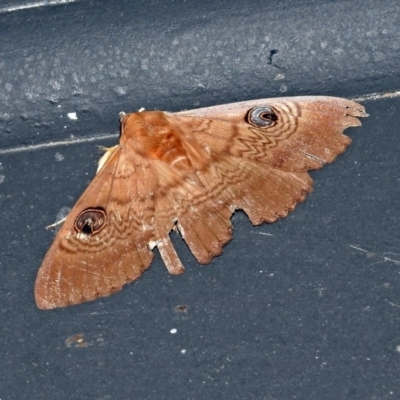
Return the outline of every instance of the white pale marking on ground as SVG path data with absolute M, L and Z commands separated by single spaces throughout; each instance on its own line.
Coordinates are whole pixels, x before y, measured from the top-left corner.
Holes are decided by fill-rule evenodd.
M 76 120 L 78 119 L 77 114 L 76 112 L 72 112 L 67 114 L 68 118 L 72 120 Z
M 348 245 L 352 248 L 360 251 L 366 253 L 368 259 L 373 257 L 382 259 L 383 260 L 369 265 L 374 265 L 383 262 L 388 262 L 386 261 L 392 262 L 397 265 L 400 265 L 400 261 L 396 259 L 390 258 L 392 257 L 387 257 L 386 254 L 389 254 L 399 256 L 400 254 L 391 252 L 380 253 L 372 252 L 357 246 L 353 245 Z
M 262 232 L 254 231 L 250 231 L 250 233 L 258 234 L 261 235 L 270 236 L 274 236 L 273 234 Z
M 0 155 L 7 154 L 12 154 L 21 152 L 32 151 L 39 149 L 43 149 L 52 147 L 56 147 L 74 144 L 78 144 L 108 139 L 113 138 L 118 138 L 120 134 L 103 134 L 82 138 L 76 138 L 76 140 L 72 134 L 71 139 L 59 141 L 45 143 L 34 145 L 25 146 L 21 146 L 5 149 L 0 149 Z
M 1 175 L 0 173 L 0 184 L 1 184 L 3 183 L 5 179 L 5 175 Z M 1 162 L 0 163 L 0 170 L 1 172 L 4 168 Z
M 177 333 L 177 329 L 175 328 L 174 328 L 170 330 L 171 335 L 172 334 L 176 334 Z
M 394 91 L 396 92 L 391 92 L 377 93 L 367 94 L 362 96 L 351 98 L 351 100 L 356 101 L 360 101 L 360 102 L 368 100 L 375 100 L 385 98 L 393 98 L 400 97 L 400 91 Z
M 187 350 L 186 349 L 182 349 L 181 352 L 183 354 L 185 354 Z
M 77 2 L 76 1 L 78 0 L 46 0 L 42 1 L 34 2 L 31 3 L 18 5 L 14 6 L 11 6 L 0 8 L 0 13 L 4 13 L 16 11 L 33 8 L 37 8 L 41 7 L 58 5 Z
M 58 151 L 55 155 L 55 157 L 56 161 L 60 161 L 64 160 L 64 156 L 60 153 Z

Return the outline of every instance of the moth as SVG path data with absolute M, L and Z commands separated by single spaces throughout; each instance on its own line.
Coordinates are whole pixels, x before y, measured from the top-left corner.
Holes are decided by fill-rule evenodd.
M 350 145 L 351 139 L 342 133 L 346 128 L 360 125 L 359 117 L 366 117 L 364 109 L 359 103 L 340 98 L 315 96 L 311 97 L 292 97 L 255 100 L 173 113 L 158 111 L 145 111 L 121 115 L 120 143 L 108 149 L 100 160 L 97 174 L 70 212 L 49 249 L 38 272 L 35 287 L 35 299 L 39 309 L 49 309 L 82 303 L 120 291 L 123 285 L 140 277 L 153 261 L 153 248 L 157 248 L 170 274 L 177 275 L 184 273 L 184 268 L 170 240 L 169 234 L 174 229 L 178 231 L 199 263 L 206 264 L 221 253 L 223 247 L 232 237 L 231 215 L 236 210 L 243 210 L 254 225 L 273 222 L 288 215 L 312 190 L 312 180 L 307 171 L 321 168 L 325 164 L 331 162 Z

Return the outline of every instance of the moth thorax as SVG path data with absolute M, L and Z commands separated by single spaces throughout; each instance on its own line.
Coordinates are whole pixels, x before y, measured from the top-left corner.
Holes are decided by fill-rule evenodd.
M 275 125 L 276 121 L 278 120 L 278 116 L 275 110 L 270 106 L 259 106 L 253 108 L 248 111 L 246 119 L 248 123 L 254 126 L 259 127 L 269 127 Z
M 106 213 L 102 208 L 90 208 L 81 212 L 75 221 L 75 226 L 74 224 L 75 230 L 79 233 L 83 233 L 87 235 L 92 235 L 96 234 L 102 230 L 105 226 L 107 222 L 107 218 Z

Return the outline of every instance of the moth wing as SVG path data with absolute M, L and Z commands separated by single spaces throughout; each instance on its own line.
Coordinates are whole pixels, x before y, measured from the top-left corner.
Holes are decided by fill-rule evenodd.
M 131 154 L 117 145 L 116 148 L 72 209 L 53 242 L 44 259 L 38 273 L 35 285 L 35 299 L 39 308 L 46 309 L 66 306 L 92 300 L 102 296 L 106 296 L 121 289 L 124 284 L 138 278 L 150 265 L 153 255 L 147 245 L 153 235 L 154 226 L 153 219 L 153 200 L 149 193 L 153 192 L 155 184 L 149 163 L 144 160 L 136 160 Z M 85 215 L 92 217 L 89 222 L 101 217 L 99 224 L 101 230 L 92 236 L 88 231 L 88 226 L 81 231 L 76 228 L 76 220 L 85 219 Z M 90 214 L 81 214 L 86 210 L 92 210 Z
M 352 140 L 342 132 L 348 127 L 361 125 L 358 117 L 366 116 L 364 108 L 356 102 L 340 98 L 319 96 L 309 97 L 291 97 L 259 100 L 229 104 L 180 112 L 172 114 L 180 119 L 179 124 L 183 130 L 217 154 L 229 154 L 243 158 L 253 160 L 288 171 L 303 172 L 308 170 L 321 168 L 325 163 L 331 162 L 344 151 Z M 263 127 L 258 127 L 248 123 L 249 113 L 253 108 L 266 106 L 271 107 L 277 119 L 271 126 Z
M 230 215 L 237 209 L 244 210 L 254 225 L 264 222 L 273 222 L 288 215 L 312 190 L 312 179 L 306 171 L 321 168 L 325 163 L 332 162 L 338 154 L 343 152 L 351 140 L 342 133 L 347 127 L 360 125 L 359 117 L 366 116 L 363 107 L 357 103 L 343 99 L 326 97 L 296 97 L 290 98 L 266 99 L 181 112 L 170 115 L 170 122 L 178 127 L 188 142 L 195 140 L 210 154 L 211 161 L 204 167 L 189 172 L 177 194 L 171 191 L 172 198 L 180 198 L 177 225 L 184 239 L 199 262 L 206 263 L 222 252 L 222 246 L 232 237 Z M 258 128 L 248 123 L 248 114 L 254 107 L 271 106 L 277 116 L 276 124 L 266 128 Z
M 232 237 L 232 226 L 230 217 L 235 210 L 240 209 L 244 210 L 254 225 L 264 222 L 273 222 L 280 218 L 285 217 L 295 206 L 298 202 L 302 201 L 311 189 L 311 179 L 307 173 L 289 173 L 255 162 L 230 156 L 220 158 L 209 164 L 206 168 L 186 173 L 179 185 L 171 186 L 163 198 L 163 209 L 172 211 L 170 217 L 175 219 L 178 230 L 199 263 L 206 264 L 222 252 L 223 245 L 227 243 Z M 179 259 L 171 262 L 163 256 L 164 261 L 169 271 L 182 269 Z M 163 230 L 164 238 L 169 246 L 168 231 Z M 158 243 L 163 244 L 158 236 Z M 156 209 L 161 205 L 157 202 Z M 162 255 L 162 249 L 158 246 Z

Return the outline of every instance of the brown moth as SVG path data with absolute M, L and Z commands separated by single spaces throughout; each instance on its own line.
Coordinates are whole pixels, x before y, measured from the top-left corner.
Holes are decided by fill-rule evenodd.
M 289 97 L 242 102 L 175 113 L 152 111 L 123 114 L 121 118 L 121 132 L 119 144 L 107 150 L 99 162 L 98 173 L 69 214 L 51 246 L 39 270 L 35 286 L 35 300 L 40 309 L 49 309 L 77 304 L 111 294 L 122 289 L 123 285 L 140 277 L 153 261 L 153 247 L 157 247 L 170 274 L 183 274 L 184 268 L 169 238 L 172 229 L 177 229 L 200 264 L 206 264 L 222 252 L 222 248 L 232 237 L 231 215 L 236 210 L 243 209 L 253 224 L 271 223 L 285 216 L 312 191 L 312 180 L 307 171 L 321 168 L 326 163 L 332 162 L 350 143 L 352 139 L 342 134 L 345 128 L 361 125 L 358 117 L 366 116 L 362 106 L 352 101 L 330 97 Z

